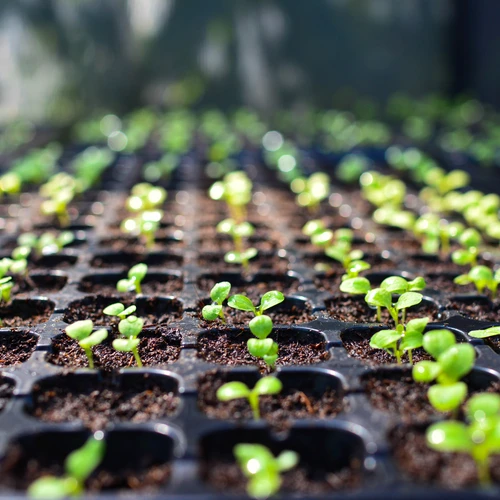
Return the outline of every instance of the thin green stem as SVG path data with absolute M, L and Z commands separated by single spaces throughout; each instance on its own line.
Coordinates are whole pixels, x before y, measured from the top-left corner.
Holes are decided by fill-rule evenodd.
M 409 363 L 413 365 L 413 362 L 412 349 L 410 349 L 406 352 L 408 352 Z
M 93 369 L 94 368 L 93 353 L 91 349 L 92 348 L 88 348 L 84 349 L 86 355 L 88 359 L 89 368 Z
M 377 306 L 377 321 L 381 323 L 382 322 L 381 311 L 381 306 Z
M 142 367 L 143 365 L 141 359 L 139 355 L 138 350 L 139 349 L 135 348 L 131 350 L 133 351 L 132 352 L 136 361 L 138 367 Z
M 248 400 L 252 410 L 254 420 L 259 420 L 260 418 L 259 396 L 257 393 L 255 393 L 251 392 L 248 397 Z

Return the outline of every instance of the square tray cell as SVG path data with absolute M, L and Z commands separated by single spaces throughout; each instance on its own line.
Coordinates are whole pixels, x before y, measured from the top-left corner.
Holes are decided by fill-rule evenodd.
M 7 367 L 20 364 L 28 360 L 31 356 L 36 348 L 38 336 L 26 331 L 18 331 L 14 332 L 0 332 L 0 367 Z
M 10 304 L 0 306 L 0 317 L 2 322 L 2 326 L 11 328 L 16 327 L 32 327 L 47 322 L 54 310 L 54 303 L 50 301 L 42 299 L 14 299 Z
M 184 260 L 182 255 L 167 253 L 150 253 L 148 254 L 124 252 L 120 252 L 118 253 L 103 253 L 97 254 L 92 257 L 90 265 L 95 268 L 129 268 L 138 263 L 144 263 L 153 268 L 156 267 L 166 267 L 174 269 L 180 268 L 182 265 Z

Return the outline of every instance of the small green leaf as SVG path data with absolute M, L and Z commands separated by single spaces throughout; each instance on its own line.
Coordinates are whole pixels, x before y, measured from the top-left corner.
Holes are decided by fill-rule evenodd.
M 215 304 L 217 305 L 208 305 L 204 306 L 202 310 L 202 314 L 203 318 L 207 321 L 213 321 L 217 319 L 222 309 L 222 305 L 221 305 Z
M 229 294 L 231 288 L 231 284 L 227 281 L 223 281 L 215 284 L 210 293 L 211 300 L 218 304 L 222 304 Z
M 389 308 L 392 307 L 392 294 L 386 290 L 379 288 L 371 290 L 365 295 L 365 300 L 369 305 L 373 306 Z
M 462 249 L 458 249 L 458 250 L 453 251 L 451 256 L 453 263 L 454 263 L 458 265 L 467 265 L 473 262 L 474 256 L 468 250 Z
M 424 331 L 429 321 L 429 318 L 425 317 L 426 318 L 417 318 L 409 321 L 406 326 L 406 331 L 407 333 L 414 332 L 418 332 L 422 334 Z
M 384 289 L 393 294 L 402 294 L 408 291 L 408 284 L 407 280 L 401 277 L 397 276 L 392 276 L 383 280 L 380 286 L 380 288 Z
M 420 277 L 417 277 L 413 280 L 408 282 L 408 291 L 419 291 L 425 289 L 426 285 L 425 279 L 423 277 L 419 276 Z
M 393 346 L 396 342 L 400 340 L 403 334 L 395 330 L 383 330 L 376 333 L 371 337 L 370 342 L 370 347 L 380 349 L 386 349 Z
M 434 357 L 434 359 L 438 359 L 440 355 L 452 346 L 456 344 L 456 339 L 452 332 L 448 330 L 440 329 L 442 330 L 433 330 L 428 332 L 424 335 L 423 346 L 425 351 Z
M 143 263 L 139 263 L 130 268 L 129 273 L 128 271 L 128 276 L 130 279 L 134 278 L 139 281 L 142 281 L 146 275 L 148 270 L 148 266 L 147 265 Z
M 87 349 L 100 344 L 107 338 L 108 334 L 107 330 L 103 329 L 99 329 L 86 338 L 82 339 L 79 344 L 83 349 Z
M 431 386 L 428 391 L 428 398 L 433 407 L 442 412 L 448 412 L 453 410 L 459 406 L 465 399 L 467 395 L 467 385 L 462 382 L 455 382 L 457 383 L 444 385 L 440 384 L 436 384 Z
M 251 223 L 247 222 L 243 222 L 239 224 L 237 224 L 233 227 L 233 231 L 232 231 L 234 236 L 242 238 L 247 238 L 253 235 L 255 230 L 254 226 Z
M 258 381 L 254 387 L 253 391 L 260 395 L 274 395 L 280 393 L 283 387 L 282 382 L 277 378 L 273 376 L 268 376 L 260 379 Z
M 480 393 L 471 397 L 467 404 L 467 413 L 469 421 L 481 421 L 488 417 L 499 416 L 500 412 L 500 395 L 489 393 Z
M 246 311 L 250 311 L 256 313 L 256 309 L 253 304 L 249 298 L 241 294 L 237 294 L 230 297 L 228 301 L 228 305 L 233 308 L 240 310 Z
M 64 477 L 60 478 L 52 476 L 44 476 L 34 481 L 29 487 L 27 491 L 29 497 L 37 499 L 54 500 L 65 498 L 79 494 L 80 486 L 77 480 L 73 478 L 66 478 Z
M 400 350 L 406 351 L 412 349 L 416 349 L 421 347 L 423 342 L 423 335 L 420 331 L 415 330 L 411 331 L 406 331 L 406 332 L 400 344 Z
M 65 331 L 68 336 L 73 339 L 79 341 L 83 340 L 91 334 L 93 328 L 93 324 L 92 320 L 82 320 L 74 323 L 66 327 Z
M 250 477 L 273 465 L 275 458 L 268 448 L 259 444 L 254 444 L 240 443 L 233 448 L 233 452 L 245 476 Z
M 448 349 L 439 356 L 438 361 L 442 369 L 442 371 L 450 380 L 458 380 L 471 371 L 473 367 L 475 359 L 475 351 L 473 346 L 469 344 L 457 344 Z
M 83 483 L 98 466 L 101 462 L 105 453 L 105 443 L 103 439 L 97 439 L 94 437 L 90 437 L 84 445 L 84 446 L 72 452 L 65 460 L 65 469 L 68 474 Z
M 117 290 L 118 291 L 122 293 L 126 293 L 135 290 L 135 279 L 122 279 L 117 282 L 116 288 Z
M 136 310 L 138 308 L 134 305 L 131 305 L 120 313 L 120 316 L 123 317 L 133 314 Z
M 354 260 L 347 266 L 346 271 L 350 274 L 357 274 L 363 271 L 367 270 L 371 268 L 371 266 L 368 262 L 361 260 Z
M 232 381 L 234 382 L 229 382 L 223 385 L 217 390 L 216 395 L 217 399 L 221 401 L 229 401 L 234 399 L 247 398 L 250 393 L 250 389 L 242 382 L 236 381 Z
M 333 231 L 329 230 L 326 230 L 316 233 L 311 236 L 311 242 L 313 245 L 320 246 L 324 246 L 328 244 L 333 239 L 334 235 Z
M 258 252 L 259 251 L 255 248 L 249 248 L 242 252 L 241 257 L 242 255 L 243 260 L 250 260 L 256 256 L 257 256 Z
M 466 285 L 472 283 L 472 281 L 467 273 L 462 275 L 460 275 L 454 278 L 453 282 L 459 285 Z
M 415 292 L 406 292 L 400 296 L 395 306 L 397 310 L 406 309 L 410 307 L 414 306 L 422 302 L 423 298 L 422 294 Z
M 115 303 L 106 307 L 103 311 L 104 314 L 111 316 L 117 316 L 121 314 L 125 309 L 125 306 L 121 303 Z
M 224 220 L 218 223 L 216 227 L 216 231 L 220 233 L 227 234 L 228 234 L 232 233 L 235 225 L 235 221 L 232 219 L 224 219 Z
M 266 339 L 249 339 L 247 342 L 247 347 L 250 354 L 258 358 L 262 358 L 265 355 L 269 353 L 273 346 L 273 340 L 268 338 Z
M 494 326 L 489 328 L 481 330 L 474 330 L 469 332 L 468 335 L 469 335 L 474 338 L 478 338 L 481 339 L 490 337 L 500 335 L 500 326 Z
M 440 452 L 458 452 L 471 453 L 473 445 L 470 439 L 468 430 L 466 425 L 460 422 L 454 421 L 446 421 L 433 424 L 426 430 L 426 440 L 429 447 Z
M 140 342 L 140 339 L 134 338 L 128 338 L 126 339 L 115 339 L 112 344 L 114 349 L 118 351 L 129 352 L 130 352 L 138 347 Z
M 441 369 L 438 363 L 431 361 L 425 360 L 417 363 L 413 366 L 412 373 L 413 378 L 416 382 L 423 383 L 429 383 L 433 381 L 437 378 L 441 371 Z
M 469 278 L 475 283 L 480 282 L 487 283 L 493 279 L 493 273 L 491 269 L 485 266 L 480 265 L 472 268 L 469 272 Z
M 361 277 L 356 277 L 354 278 L 347 279 L 341 282 L 340 286 L 340 290 L 345 293 L 354 294 L 367 294 L 370 290 L 371 286 L 370 282 L 367 278 Z
M 285 300 L 285 298 L 282 292 L 274 290 L 275 291 L 270 291 L 266 293 L 262 296 L 259 308 L 261 313 L 266 310 L 279 304 Z
M 265 339 L 271 332 L 273 328 L 273 324 L 272 320 L 269 316 L 265 315 L 260 315 L 262 316 L 257 316 L 252 319 L 249 323 L 249 327 L 252 333 L 253 334 L 260 339 Z
M 132 315 L 120 321 L 118 327 L 119 332 L 123 335 L 127 337 L 137 337 L 142 330 L 144 323 L 143 319 Z
M 308 236 L 311 236 L 316 233 L 323 231 L 325 228 L 324 222 L 321 220 L 313 220 L 309 221 L 304 225 L 302 229 L 302 233 Z
M 279 454 L 276 458 L 277 463 L 279 471 L 282 472 L 290 470 L 297 465 L 299 461 L 299 457 L 297 453 L 293 451 L 289 450 L 285 450 Z

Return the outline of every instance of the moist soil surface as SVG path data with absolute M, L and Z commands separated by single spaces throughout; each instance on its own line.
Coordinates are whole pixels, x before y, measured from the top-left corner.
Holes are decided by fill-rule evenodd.
M 247 272 L 255 273 L 264 269 L 268 271 L 271 270 L 278 273 L 285 273 L 288 268 L 288 259 L 280 257 L 275 253 L 271 254 L 267 254 L 263 252 L 259 252 L 257 256 L 252 259 L 248 262 L 249 267 Z M 221 273 L 238 271 L 243 272 L 243 268 L 241 264 L 229 264 L 225 262 L 222 252 L 220 253 L 210 253 L 200 254 L 197 260 L 197 264 L 204 269 L 210 269 L 211 272 L 217 272 Z
M 363 297 L 358 296 L 356 297 L 345 295 L 337 295 L 325 300 L 327 312 L 331 318 L 346 322 L 365 323 L 377 323 L 376 310 L 370 308 L 365 302 Z M 420 305 L 411 308 L 407 310 L 407 320 L 428 316 L 432 320 L 437 320 L 439 317 L 438 307 L 432 303 L 423 301 Z M 392 325 L 394 324 L 387 310 L 383 308 L 382 313 L 382 323 Z
M 176 276 L 164 276 L 156 280 L 145 278 L 141 285 L 141 293 L 144 295 L 170 295 L 183 289 L 183 278 Z M 95 276 L 83 278 L 80 282 L 78 289 L 80 292 L 104 295 L 113 295 L 120 294 L 120 297 L 126 297 L 133 300 L 135 296 L 135 292 L 125 293 L 121 293 L 117 291 L 116 286 L 117 281 L 126 276 L 118 276 L 115 280 L 109 279 L 104 279 L 100 282 L 96 281 Z
M 337 261 L 326 256 L 324 253 L 315 252 L 313 253 L 307 253 L 303 255 L 302 261 L 308 266 L 320 272 L 334 272 L 338 274 L 343 274 L 344 270 L 341 264 Z M 373 270 L 385 272 L 389 270 L 397 269 L 397 265 L 395 261 L 382 258 L 375 254 L 373 255 L 364 255 L 363 260 L 369 263 Z M 357 245 L 353 248 L 357 249 Z
M 267 367 L 263 360 L 257 359 L 247 351 L 247 340 L 254 337 L 250 333 L 243 330 L 226 332 L 220 331 L 208 331 L 201 334 L 198 339 L 198 356 L 209 362 L 228 365 L 258 365 L 262 371 L 266 371 Z M 273 331 L 269 337 L 276 341 L 280 345 L 276 365 L 303 364 L 317 363 L 328 359 L 329 355 L 326 349 L 326 343 L 319 334 L 298 336 L 293 330 L 280 330 Z
M 177 329 L 168 329 L 160 327 L 155 330 L 142 331 L 140 335 L 139 354 L 144 366 L 156 366 L 172 363 L 179 359 L 181 335 Z M 88 360 L 85 354 L 76 341 L 63 334 L 52 339 L 52 350 L 47 357 L 47 361 L 53 364 L 73 368 L 88 367 Z M 112 346 L 112 340 L 117 337 L 112 333 L 103 343 L 93 348 L 93 355 L 95 367 L 110 370 L 127 367 L 137 366 L 132 353 L 116 351 Z
M 356 467 L 349 468 L 347 467 L 335 472 L 316 471 L 312 473 L 303 467 L 299 466 L 289 471 L 285 472 L 281 475 L 282 483 L 280 490 L 281 495 L 288 493 L 312 495 L 324 494 L 333 491 L 348 489 L 355 489 L 361 485 L 361 475 L 359 471 Z M 247 480 L 244 476 L 239 466 L 233 463 L 218 461 L 213 461 L 205 464 L 206 472 L 205 477 L 207 482 L 214 488 L 220 491 L 227 491 L 244 493 L 246 488 Z
M 41 274 L 39 275 L 32 275 L 26 278 L 16 279 L 15 284 L 12 290 L 12 294 L 29 294 L 34 296 L 57 292 L 63 288 L 67 282 L 67 276 L 45 274 Z
M 113 238 L 107 238 L 99 240 L 99 246 L 111 251 L 118 252 L 124 251 L 128 252 L 144 254 L 150 251 L 167 251 L 180 249 L 185 247 L 185 242 L 181 240 L 177 240 L 173 238 L 157 238 L 153 247 L 149 249 L 136 238 L 118 237 Z
M 448 314 L 453 311 L 476 320 L 496 322 L 500 322 L 500 305 L 498 304 L 492 306 L 486 298 L 475 298 L 470 300 L 450 299 L 446 304 L 446 309 Z
M 452 489 L 459 489 L 477 485 L 478 481 L 476 466 L 470 455 L 463 453 L 444 453 L 432 450 L 427 446 L 425 436 L 426 425 L 397 426 L 389 435 L 394 461 L 407 478 L 419 484 L 424 483 L 433 483 Z M 500 482 L 500 455 L 492 455 L 490 459 L 490 468 L 492 479 L 495 483 Z
M 356 358 L 371 366 L 385 364 L 394 364 L 397 362 L 396 357 L 390 354 L 386 351 L 382 349 L 375 349 L 370 346 L 370 338 L 374 332 L 358 331 L 352 330 L 342 334 L 342 342 L 350 357 Z M 423 349 L 413 349 L 413 363 L 423 360 L 432 360 L 432 357 L 426 353 Z M 403 363 L 409 362 L 408 355 L 406 352 L 401 359 Z
M 345 408 L 342 400 L 332 388 L 322 393 L 311 390 L 299 390 L 285 387 L 278 395 L 259 397 L 260 416 L 277 430 L 284 430 L 290 427 L 294 419 L 306 419 L 311 418 L 318 419 L 333 418 Z M 201 411 L 211 418 L 226 420 L 252 420 L 253 414 L 247 399 L 237 399 L 225 402 L 219 401 L 216 396 L 217 390 L 225 383 L 229 381 L 227 374 L 213 371 L 204 375 L 198 383 L 198 406 Z
M 457 295 L 464 294 L 472 294 L 477 293 L 475 287 L 473 283 L 465 285 L 459 285 L 453 282 L 454 277 L 459 275 L 451 274 L 444 274 L 438 275 L 433 274 L 425 276 L 426 285 L 426 290 L 433 289 L 445 294 L 453 294 Z
M 38 301 L 32 300 L 16 300 L 7 305 L 0 307 L 0 319 L 1 317 L 3 327 L 21 327 L 25 326 L 30 327 L 38 325 L 47 322 L 54 309 L 54 306 L 52 302 L 42 300 Z
M 96 255 L 92 258 L 90 263 L 91 267 L 105 269 L 128 269 L 132 266 L 139 263 L 145 263 L 150 267 L 165 267 L 173 269 L 177 269 L 182 267 L 183 259 L 182 255 L 163 253 L 156 254 L 128 253 L 123 252 L 121 253 L 113 253 Z
M 12 334 L 4 334 L 0 335 L 0 367 L 3 367 L 17 365 L 26 361 L 29 359 L 35 349 L 37 342 L 37 338 L 36 336 L 26 332 L 17 332 Z
M 56 423 L 64 422 L 79 421 L 86 427 L 94 431 L 105 428 L 108 423 L 120 421 L 139 423 L 165 418 L 173 414 L 179 405 L 179 397 L 171 391 L 166 391 L 162 385 L 146 377 L 141 380 L 129 381 L 122 383 L 109 377 L 99 380 L 90 381 L 86 378 L 82 378 L 78 381 L 73 378 L 68 385 L 64 380 L 58 380 L 57 384 L 44 388 L 35 385 L 33 393 L 33 407 L 28 411 L 31 415 L 44 421 Z
M 28 269 L 42 269 L 51 271 L 53 270 L 66 269 L 75 265 L 78 259 L 77 256 L 71 255 L 64 255 L 59 254 L 55 255 L 50 255 L 39 258 L 33 259 L 30 258 L 28 262 Z
M 80 320 L 91 319 L 96 326 L 104 326 L 117 325 L 119 321 L 118 318 L 106 315 L 102 312 L 108 305 L 122 301 L 123 297 L 109 296 L 90 296 L 70 304 L 64 314 L 63 321 L 70 324 Z M 182 317 L 182 306 L 178 301 L 166 299 L 162 301 L 154 297 L 149 298 L 144 298 L 135 303 L 137 308 L 135 315 L 144 319 L 144 326 L 154 326 L 160 324 L 168 324 L 172 322 L 177 321 Z M 133 304 L 135 300 L 123 300 L 123 304 L 127 307 Z

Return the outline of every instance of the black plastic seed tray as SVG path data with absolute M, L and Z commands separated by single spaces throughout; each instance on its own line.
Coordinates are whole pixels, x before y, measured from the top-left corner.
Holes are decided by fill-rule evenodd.
M 300 453 L 300 468 L 284 481 L 297 487 L 296 492 L 283 491 L 280 497 L 391 498 L 489 498 L 492 494 L 469 487 L 450 489 L 405 473 L 393 436 L 405 431 L 409 441 L 437 415 L 401 417 L 397 411 L 383 411 L 373 401 L 370 384 L 408 378 L 410 365 L 376 365 L 349 355 L 345 342 L 364 342 L 379 326 L 355 298 L 352 310 L 361 311 L 360 321 L 338 320 L 347 299 L 337 291 L 342 270 L 309 246 L 299 230 L 308 215 L 297 210 L 289 193 L 257 184 L 248 216 L 263 237 L 252 242 L 262 250 L 247 275 L 223 263 L 224 240 L 210 228 L 227 215 L 196 186 L 207 184 L 200 169 L 190 160 L 181 168 L 170 190 L 157 246 L 150 254 L 141 252 L 140 244 L 119 234 L 126 189 L 140 179 L 140 163 L 133 158 L 122 158 L 125 174 L 111 186 L 115 191 L 101 191 L 80 202 L 74 218 L 75 242 L 59 254 L 30 262 L 30 274 L 39 291 L 20 290 L 0 313 L 5 325 L 0 334 L 5 353 L 17 356 L 19 363 L 8 367 L 9 359 L 0 361 L 3 366 L 0 383 L 0 498 L 24 497 L 26 478 L 34 479 L 39 471 L 60 473 L 62 461 L 69 452 L 82 445 L 92 429 L 106 429 L 107 455 L 90 486 L 98 484 L 104 491 L 88 494 L 93 498 L 117 498 L 124 494 L 157 498 L 244 498 L 243 482 L 235 477 L 232 447 L 238 442 L 260 442 L 274 450 L 293 449 Z M 497 346 L 468 337 L 467 331 L 500 321 L 500 307 L 470 290 L 465 294 L 453 288 L 452 277 L 461 271 L 449 263 L 424 256 L 398 233 L 373 228 L 361 200 L 340 190 L 325 210 L 334 228 L 349 224 L 360 235 L 359 246 L 364 249 L 374 268 L 366 274 L 375 283 L 396 272 L 408 277 L 424 275 L 429 282 L 421 312 L 433 317 L 428 328 L 449 327 L 460 341 L 473 344 L 477 354 L 477 364 L 467 380 L 472 391 L 500 384 L 500 362 Z M 206 325 L 200 317 L 201 306 L 208 301 L 210 286 L 221 279 L 231 281 L 234 292 L 248 293 L 255 301 L 267 289 L 283 289 L 287 300 L 270 313 L 279 319 L 272 335 L 281 345 L 277 371 L 287 394 L 298 394 L 303 418 L 289 418 L 267 401 L 275 417 L 255 422 L 248 418 L 248 409 L 237 405 L 229 419 L 218 418 L 214 390 L 225 381 L 240 380 L 253 384 L 266 369 L 247 357 L 232 365 L 250 334 L 236 315 L 227 327 Z M 85 368 L 85 359 L 63 332 L 68 322 L 90 318 L 112 331 L 101 309 L 116 300 L 137 304 L 139 315 L 146 318 L 140 349 L 146 367 L 135 368 L 132 355 L 122 354 L 114 368 L 98 366 L 109 361 L 109 344 L 95 348 L 96 370 Z M 8 255 L 18 233 L 26 229 L 45 230 L 49 226 L 37 215 L 38 197 L 29 193 L 12 207 L 0 206 L 7 214 L 0 250 Z M 130 264 L 144 261 L 150 266 L 141 297 L 116 293 L 113 288 Z M 95 395 L 105 390 L 119 392 L 148 409 L 139 420 L 123 402 L 109 423 L 107 413 L 99 414 Z M 87 421 L 74 420 L 71 408 L 76 395 L 85 394 L 91 402 Z M 54 409 L 46 406 L 53 396 L 63 402 Z M 318 262 L 332 266 L 326 273 L 314 269 Z M 324 401 L 331 403 L 331 412 L 321 415 Z

